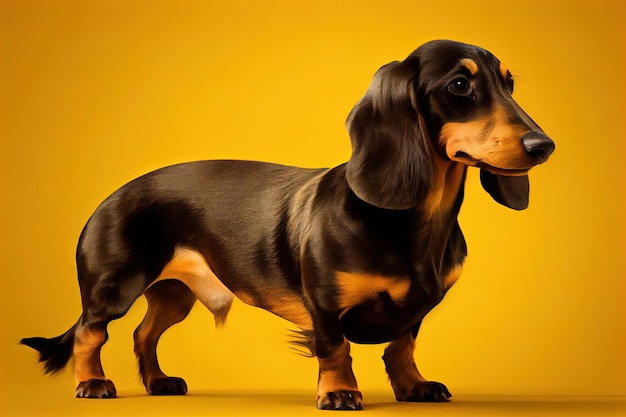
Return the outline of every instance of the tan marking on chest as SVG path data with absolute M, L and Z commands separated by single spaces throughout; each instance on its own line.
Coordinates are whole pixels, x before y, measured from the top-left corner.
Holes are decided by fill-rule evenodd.
M 444 277 L 443 281 L 443 285 L 445 289 L 450 289 L 459 278 L 462 272 L 463 268 L 461 265 L 459 265 L 455 267 Z
M 377 297 L 379 293 L 384 292 L 388 293 L 392 300 L 397 301 L 404 299 L 408 293 L 411 283 L 409 277 L 394 277 L 359 273 L 337 272 L 336 275 L 339 291 L 338 297 L 339 307 L 343 309 L 351 307 L 369 299 Z

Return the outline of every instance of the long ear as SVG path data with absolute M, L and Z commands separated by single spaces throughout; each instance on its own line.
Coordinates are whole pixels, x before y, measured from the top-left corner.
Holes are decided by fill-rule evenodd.
M 366 94 L 353 109 L 346 121 L 352 144 L 352 156 L 347 164 L 346 175 L 349 186 L 358 197 L 368 203 L 386 209 L 406 209 L 415 207 L 426 194 L 430 185 L 432 167 L 431 150 L 423 124 L 420 119 L 415 91 L 419 69 L 418 60 L 414 57 L 401 62 L 393 62 L 384 66 L 376 73 Z
M 505 176 L 492 173 L 484 169 L 480 169 L 480 175 L 481 183 L 483 187 L 492 197 L 495 201 L 507 207 L 517 210 L 522 210 L 527 208 L 529 203 L 529 182 L 528 175 L 518 176 Z

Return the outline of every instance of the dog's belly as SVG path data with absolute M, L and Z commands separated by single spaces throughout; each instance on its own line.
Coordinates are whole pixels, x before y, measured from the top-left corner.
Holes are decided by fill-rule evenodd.
M 221 324 L 225 319 L 235 296 L 247 304 L 267 310 L 295 324 L 303 330 L 312 330 L 311 317 L 305 307 L 301 296 L 286 288 L 278 286 L 271 288 L 265 288 L 263 298 L 259 294 L 253 295 L 244 291 L 231 290 L 219 279 L 211 268 L 202 254 L 192 249 L 183 247 L 177 247 L 172 258 L 166 265 L 152 285 L 162 280 L 171 279 L 179 280 L 191 290 L 201 303 L 216 315 L 216 323 Z

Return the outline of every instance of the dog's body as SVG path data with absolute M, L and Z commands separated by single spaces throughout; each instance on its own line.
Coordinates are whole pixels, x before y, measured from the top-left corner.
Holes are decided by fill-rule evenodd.
M 483 49 L 450 41 L 436 41 L 423 45 L 405 60 L 381 67 L 367 93 L 347 119 L 354 152 L 348 163 L 332 169 L 306 169 L 256 162 L 234 161 L 201 161 L 163 168 L 128 183 L 101 204 L 85 226 L 78 245 L 77 261 L 83 308 L 81 318 L 68 332 L 54 339 L 30 338 L 22 342 L 39 350 L 49 372 L 59 371 L 74 355 L 78 397 L 115 397 L 113 382 L 106 379 L 100 362 L 100 350 L 107 338 L 107 323 L 122 316 L 143 293 L 148 299 L 148 312 L 135 333 L 135 346 L 145 387 L 150 394 L 184 394 L 188 388 L 182 379 L 166 376 L 159 368 L 155 350 L 159 338 L 167 328 L 185 318 L 197 298 L 214 313 L 217 324 L 223 322 L 234 297 L 277 314 L 302 328 L 303 342 L 320 361 L 317 407 L 327 409 L 361 409 L 361 396 L 351 369 L 349 343 L 389 343 L 383 359 L 398 401 L 447 401 L 451 395 L 443 384 L 424 380 L 413 361 L 414 342 L 422 319 L 438 303 L 460 275 L 467 249 L 457 219 L 462 200 L 467 165 L 480 167 L 483 186 L 498 202 L 516 209 L 526 208 L 528 193 L 527 170 L 548 158 L 555 145 L 512 99 L 511 75 L 497 59 Z

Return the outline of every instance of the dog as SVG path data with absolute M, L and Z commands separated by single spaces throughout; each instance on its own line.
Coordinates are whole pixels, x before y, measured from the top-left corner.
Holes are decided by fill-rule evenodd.
M 402 61 L 392 62 L 378 69 L 368 89 L 346 119 L 353 152 L 347 163 L 330 169 L 307 169 L 260 162 L 226 160 L 183 163 L 159 169 L 129 182 L 106 199 L 93 213 L 80 235 L 76 258 L 83 310 L 79 319 L 66 333 L 54 338 L 28 337 L 20 342 L 37 350 L 48 374 L 61 370 L 74 356 L 77 398 L 115 398 L 115 385 L 104 374 L 99 353 L 107 338 L 107 323 L 123 316 L 142 294 L 148 299 L 147 314 L 134 333 L 134 347 L 146 392 L 152 395 L 182 395 L 188 391 L 184 379 L 165 375 L 159 366 L 155 349 L 164 330 L 185 318 L 197 299 L 212 312 L 218 325 L 223 323 L 235 297 L 250 305 L 263 308 L 295 324 L 301 331 L 299 341 L 320 362 L 316 406 L 321 409 L 362 409 L 362 396 L 351 367 L 350 342 L 370 344 L 388 343 L 383 359 L 397 401 L 449 401 L 451 394 L 444 384 L 424 379 L 413 359 L 415 340 L 424 316 L 440 302 L 459 276 L 468 250 L 456 217 L 462 204 L 467 167 L 479 167 L 481 184 L 497 203 L 519 211 L 528 207 L 529 169 L 546 161 L 556 145 L 512 98 L 514 80 L 507 67 L 489 52 L 477 46 L 445 40 L 427 42 Z

